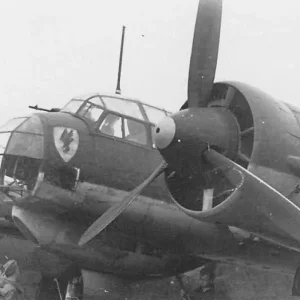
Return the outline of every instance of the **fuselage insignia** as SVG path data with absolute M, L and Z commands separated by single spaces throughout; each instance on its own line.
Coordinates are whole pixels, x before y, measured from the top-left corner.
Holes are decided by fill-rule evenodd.
M 76 154 L 79 144 L 79 136 L 77 130 L 71 128 L 59 127 L 54 127 L 53 132 L 54 140 L 56 148 L 62 159 L 66 162 L 67 162 Z

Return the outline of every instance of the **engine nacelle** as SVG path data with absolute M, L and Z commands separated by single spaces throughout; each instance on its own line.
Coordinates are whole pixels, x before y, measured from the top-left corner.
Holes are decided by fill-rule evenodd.
M 202 221 L 206 221 L 239 227 L 271 240 L 300 249 L 300 235 L 297 231 L 300 225 L 300 199 L 298 195 L 299 167 L 291 162 L 300 157 L 300 110 L 281 102 L 277 102 L 265 93 L 241 83 L 219 83 L 214 86 L 209 106 L 222 106 L 227 108 L 237 120 L 240 130 L 239 149 L 235 158 L 229 157 L 217 149 L 213 150 L 208 149 L 203 157 L 204 167 L 197 175 L 187 176 L 178 173 L 170 168 L 166 175 L 166 179 L 170 192 L 180 209 L 186 213 Z M 230 90 L 231 97 L 227 97 Z

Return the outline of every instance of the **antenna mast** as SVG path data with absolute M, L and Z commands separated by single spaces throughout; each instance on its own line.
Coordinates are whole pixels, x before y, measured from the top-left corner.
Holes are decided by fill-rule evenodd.
M 122 67 L 123 51 L 124 41 L 125 35 L 125 31 L 126 27 L 124 26 L 123 25 L 122 31 L 122 35 L 120 51 L 119 61 L 118 76 L 117 81 L 117 85 L 115 93 L 117 94 L 121 94 L 121 89 L 120 85 L 121 77 Z

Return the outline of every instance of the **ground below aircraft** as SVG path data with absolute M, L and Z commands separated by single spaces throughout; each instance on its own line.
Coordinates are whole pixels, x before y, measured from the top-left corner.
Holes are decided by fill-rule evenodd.
M 300 243 L 299 177 L 300 173 L 300 110 L 287 103 L 278 101 L 259 90 L 243 83 L 231 82 L 214 83 L 220 31 L 222 6 L 220 0 L 203 0 L 199 2 L 190 66 L 188 88 L 188 100 L 176 114 L 122 96 L 98 94 L 72 99 L 63 109 L 35 113 L 28 117 L 12 119 L 0 129 L 1 185 L 1 233 L 16 237 L 21 256 L 42 274 L 38 299 L 63 299 L 67 295 L 87 299 L 126 299 L 126 289 L 130 283 L 177 275 L 214 261 L 229 262 L 295 275 L 293 293 L 299 294 Z

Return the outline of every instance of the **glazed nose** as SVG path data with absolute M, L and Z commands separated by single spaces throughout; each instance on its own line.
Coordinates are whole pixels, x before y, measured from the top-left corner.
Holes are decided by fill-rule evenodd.
M 155 129 L 154 137 L 154 141 L 157 148 L 162 150 L 169 146 L 174 139 L 176 130 L 176 126 L 174 120 L 170 117 L 166 117 L 160 122 L 158 124 Z

